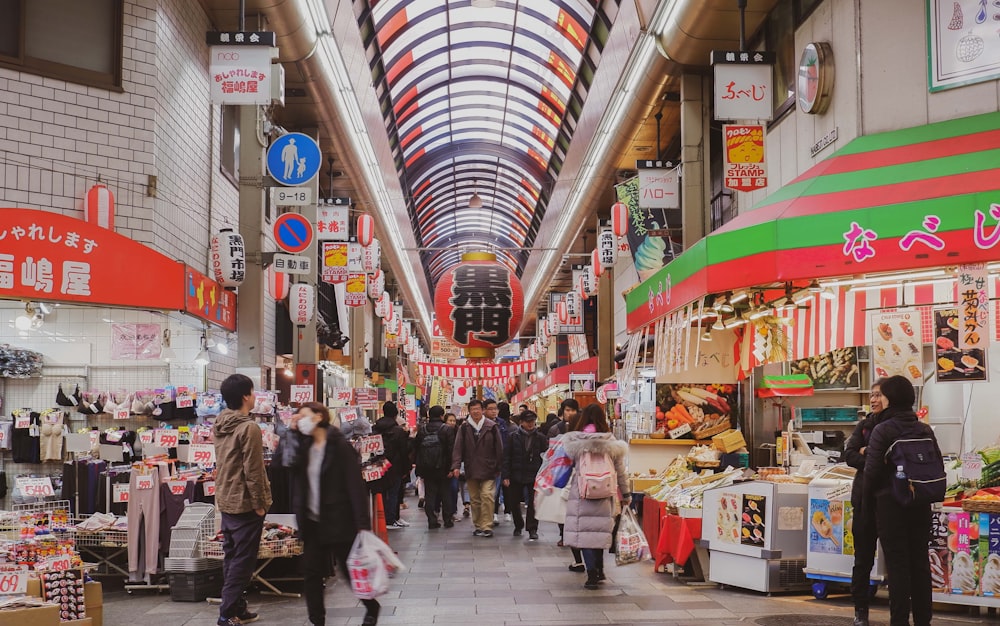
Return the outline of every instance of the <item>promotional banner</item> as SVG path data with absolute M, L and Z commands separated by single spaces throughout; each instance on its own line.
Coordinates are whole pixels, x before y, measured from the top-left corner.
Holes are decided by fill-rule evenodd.
M 679 210 L 655 209 L 641 209 L 639 201 L 639 180 L 638 175 L 615 187 L 617 200 L 628 206 L 628 225 L 627 240 L 640 281 L 646 280 L 682 251 L 681 230 L 682 224 Z M 670 237 L 674 232 L 674 240 Z
M 159 359 L 161 354 L 161 342 L 162 332 L 159 324 L 112 324 L 112 334 L 111 359 L 145 360 L 150 359 Z
M 549 295 L 549 311 L 553 312 L 550 316 L 550 322 L 554 321 L 556 330 L 553 334 L 580 334 L 584 333 L 583 316 L 581 310 L 580 315 L 567 317 L 565 322 L 561 321 L 554 312 L 558 310 L 560 302 L 563 302 L 566 298 L 567 294 L 563 293 L 551 292 Z
M 257 46 L 224 46 L 210 46 L 210 95 L 213 104 L 234 105 L 266 105 L 271 103 L 272 48 Z
M 347 277 L 346 284 L 344 302 L 345 306 L 357 307 L 364 306 L 367 300 L 367 275 L 363 273 L 349 273 Z
M 961 349 L 960 344 L 960 337 L 963 331 L 960 312 L 961 308 L 950 308 L 934 309 L 936 382 L 983 382 L 989 379 L 986 358 L 986 351 L 982 348 Z
M 664 167 L 663 161 L 638 161 L 637 166 L 639 185 L 639 207 L 645 209 L 680 209 L 680 183 L 679 168 Z
M 988 293 L 989 275 L 986 262 L 959 266 L 956 288 L 960 315 L 959 326 L 959 347 L 964 350 L 978 348 L 988 353 L 989 343 L 989 297 Z
M 347 241 L 349 237 L 349 229 L 348 225 L 349 213 L 349 208 L 346 206 L 324 206 L 322 205 L 317 208 L 317 217 L 315 231 L 317 239 L 321 241 Z
M 897 375 L 906 376 L 914 386 L 923 386 L 923 366 L 920 334 L 920 313 L 915 311 L 875 312 L 871 314 L 870 325 L 872 332 L 872 372 L 875 379 Z
M 322 245 L 322 252 L 323 264 L 321 274 L 321 279 L 325 282 L 332 284 L 346 282 L 348 274 L 348 243 L 334 243 L 324 242 Z
M 747 192 L 767 187 L 767 172 L 765 158 L 765 129 L 764 125 L 727 124 L 723 127 L 724 183 L 726 188 Z

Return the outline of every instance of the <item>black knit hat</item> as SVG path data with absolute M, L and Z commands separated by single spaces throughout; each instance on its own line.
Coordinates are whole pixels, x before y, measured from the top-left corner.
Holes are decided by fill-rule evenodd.
M 396 418 L 399 412 L 397 407 L 395 403 L 391 401 L 386 401 L 382 407 L 382 412 L 384 416 L 392 418 Z

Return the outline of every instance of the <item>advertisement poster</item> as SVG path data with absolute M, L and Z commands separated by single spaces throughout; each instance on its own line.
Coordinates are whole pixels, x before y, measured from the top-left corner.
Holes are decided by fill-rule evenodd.
M 144 360 L 161 358 L 161 328 L 159 324 L 112 324 L 112 359 Z
M 740 544 L 763 548 L 765 543 L 766 527 L 766 496 L 760 495 L 744 494 L 742 498 L 741 537 Z
M 928 0 L 929 73 L 930 88 L 932 92 L 968 84 L 992 80 L 1000 76 L 1000 40 L 996 32 L 1000 19 L 1000 4 L 991 0 Z
M 949 536 L 949 521 L 947 512 L 931 512 L 931 537 L 929 543 L 929 558 L 931 571 L 932 591 L 942 593 L 950 593 L 949 574 L 950 565 Z
M 656 385 L 656 430 L 669 431 L 686 424 L 690 425 L 694 438 L 706 438 L 730 428 L 739 421 L 739 407 L 738 386 L 730 384 L 715 384 L 667 383 Z
M 333 284 L 346 282 L 348 275 L 348 243 L 337 243 L 323 242 L 322 247 L 322 253 L 323 263 L 321 273 L 321 279 L 325 282 Z
M 995 597 L 1000 596 L 1000 515 L 979 512 L 979 538 L 980 542 L 979 553 L 982 560 L 980 583 L 980 596 Z
M 814 390 L 857 390 L 861 388 L 860 373 L 857 348 L 852 347 L 835 350 L 827 353 L 790 362 L 789 367 L 789 374 L 803 374 L 812 379 Z
M 767 170 L 765 158 L 765 129 L 764 125 L 726 124 L 723 128 L 724 150 L 724 174 L 725 188 L 747 192 L 767 187 Z
M 844 553 L 844 502 L 838 500 L 810 499 L 809 551 L 813 553 L 819 553 L 840 554 Z
M 595 387 L 595 374 L 570 374 L 570 392 L 585 391 L 594 391 Z
M 854 536 L 852 531 L 853 527 L 853 504 L 848 500 L 843 501 L 844 513 L 844 522 L 843 526 L 844 532 L 843 554 L 851 556 L 855 555 Z
M 740 543 L 741 521 L 741 517 L 740 498 L 738 494 L 724 492 L 720 494 L 720 505 L 718 510 L 717 527 L 718 539 L 723 542 L 736 545 Z
M 920 335 L 920 313 L 915 311 L 905 312 L 872 312 L 870 327 L 872 331 L 872 370 L 874 379 L 899 375 L 906 376 L 914 386 L 923 386 L 922 365 L 922 353 Z
M 960 316 L 958 342 L 959 347 L 964 350 L 978 348 L 988 352 L 989 348 L 989 297 L 987 288 L 989 283 L 989 274 L 986 263 L 961 265 L 958 270 L 957 291 L 958 310 Z
M 979 569 L 979 533 L 978 514 L 965 512 L 948 513 L 948 544 L 951 562 L 949 571 L 950 593 L 964 595 L 975 595 L 978 589 Z
M 629 222 L 627 240 L 640 281 L 644 281 L 655 273 L 682 251 L 681 229 L 682 225 L 681 209 L 641 209 L 639 199 L 639 178 L 636 176 L 615 187 L 617 200 L 628 206 Z
M 934 309 L 936 382 L 981 382 L 988 381 L 988 371 L 984 349 L 974 349 L 961 350 L 958 346 L 961 327 L 959 309 L 955 308 Z

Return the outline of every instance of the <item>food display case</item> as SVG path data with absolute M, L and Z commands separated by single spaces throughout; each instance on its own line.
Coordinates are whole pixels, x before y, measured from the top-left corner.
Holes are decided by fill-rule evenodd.
M 788 591 L 809 589 L 809 583 L 803 571 L 806 565 L 806 512 L 808 504 L 808 485 L 797 483 L 779 483 L 764 481 L 751 481 L 707 490 L 703 497 L 703 520 L 702 537 L 707 540 L 710 553 L 709 581 L 764 592 Z
M 851 502 L 851 491 L 856 470 L 844 464 L 838 464 L 822 470 L 809 485 L 807 562 L 805 572 L 807 577 L 812 581 L 812 594 L 819 599 L 827 597 L 829 582 L 850 583 L 854 561 L 853 510 Z M 885 579 L 884 559 L 879 545 L 870 578 L 873 593 Z

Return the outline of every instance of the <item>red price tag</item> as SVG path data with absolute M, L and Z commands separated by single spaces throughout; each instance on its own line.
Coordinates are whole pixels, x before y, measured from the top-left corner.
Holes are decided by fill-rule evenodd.
M 151 445 L 153 442 L 153 438 L 154 434 L 153 431 L 144 431 L 139 433 L 139 440 L 141 444 L 146 445 Z
M 378 455 L 384 454 L 384 443 L 381 434 L 362 437 L 360 441 L 360 450 L 361 454 Z
M 128 408 L 117 408 L 114 414 L 114 420 L 126 420 L 130 418 L 130 413 Z
M 51 571 L 62 571 L 69 570 L 72 565 L 71 557 L 64 555 L 51 557 L 45 561 L 43 570 L 44 569 Z
M 374 481 L 382 478 L 385 474 L 385 468 L 381 465 L 370 466 L 364 467 L 362 472 L 364 481 L 368 482 Z
M 350 410 L 341 411 L 340 415 L 341 421 L 345 423 L 349 423 L 354 421 L 359 417 L 356 411 L 352 409 L 348 409 Z
M 216 485 L 214 481 L 208 481 L 204 483 L 204 487 L 205 495 L 209 497 L 214 497 L 216 494 Z
M 205 465 L 211 465 L 215 463 L 216 459 L 214 446 L 203 444 L 192 444 L 189 448 L 189 462 L 194 464 Z
M 127 503 L 129 500 L 129 485 L 118 483 L 113 485 L 113 503 Z
M 28 573 L 27 567 L 20 570 L 0 573 L 0 594 L 4 595 L 25 594 L 27 585 Z
M 19 415 L 15 417 L 15 421 L 14 428 L 21 429 L 25 429 L 30 427 L 30 415 L 23 416 Z
M 290 390 L 291 396 L 291 402 L 301 404 L 315 401 L 314 400 L 314 390 L 312 385 L 292 385 Z
M 15 485 L 24 496 L 41 498 L 54 496 L 54 492 L 51 481 L 48 477 L 40 478 L 20 477 L 15 479 Z
M 187 487 L 187 481 L 168 481 L 169 488 L 172 495 L 184 495 Z
M 194 395 L 192 392 L 185 390 L 184 391 L 178 390 L 176 401 L 177 408 L 191 408 L 194 404 Z
M 157 447 L 170 448 L 176 448 L 178 444 L 178 435 L 176 431 L 168 430 L 157 430 L 155 438 Z
M 153 488 L 154 481 L 152 476 L 138 476 L 136 483 L 136 489 L 141 490 L 149 490 Z

